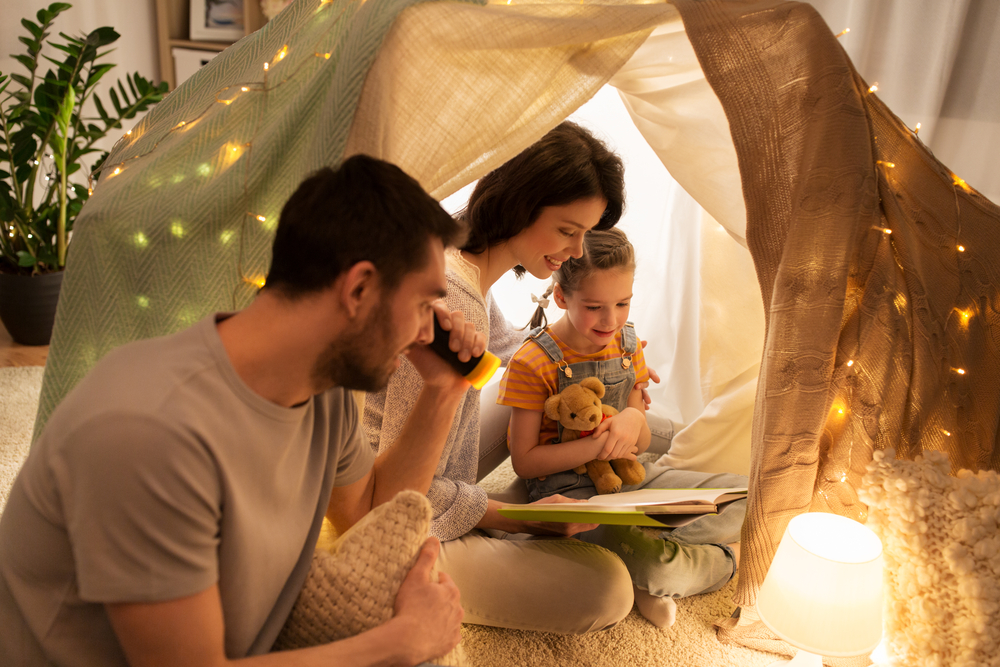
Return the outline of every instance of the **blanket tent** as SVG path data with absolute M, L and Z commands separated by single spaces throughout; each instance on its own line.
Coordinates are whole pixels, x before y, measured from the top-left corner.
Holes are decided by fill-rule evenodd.
M 749 505 L 736 603 L 751 607 L 787 522 L 801 512 L 820 509 L 864 520 L 867 510 L 856 492 L 874 451 L 893 447 L 903 460 L 932 449 L 947 453 L 952 469 L 998 470 L 1000 402 L 1000 210 L 940 163 L 863 82 L 826 24 L 809 5 L 777 1 L 673 0 L 672 4 L 522 1 L 488 4 L 407 0 L 298 0 L 264 28 L 234 45 L 182 85 L 116 144 L 76 225 L 36 421 L 36 436 L 59 401 L 107 351 L 128 341 L 178 331 L 213 311 L 240 308 L 250 302 L 268 267 L 270 243 L 281 205 L 308 173 L 361 151 L 397 163 L 440 200 L 504 162 L 565 118 L 609 82 L 618 89 L 634 121 L 671 174 L 751 254 L 765 310 L 765 340 L 753 416 Z M 693 78 L 671 68 L 693 50 L 702 72 Z

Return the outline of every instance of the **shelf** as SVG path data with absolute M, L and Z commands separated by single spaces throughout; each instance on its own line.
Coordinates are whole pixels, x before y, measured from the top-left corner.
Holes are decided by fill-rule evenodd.
M 169 47 L 175 47 L 211 51 L 218 51 L 220 52 L 229 47 L 233 43 L 229 42 L 199 41 L 195 41 L 184 39 L 168 39 Z
M 189 17 L 190 5 L 189 0 L 155 0 L 156 8 L 156 24 L 160 80 L 167 82 L 171 91 L 177 85 L 171 49 L 175 47 L 220 52 L 232 44 L 229 42 L 189 40 Z M 259 0 L 243 0 L 245 34 L 249 34 L 261 28 L 266 21 L 260 7 Z

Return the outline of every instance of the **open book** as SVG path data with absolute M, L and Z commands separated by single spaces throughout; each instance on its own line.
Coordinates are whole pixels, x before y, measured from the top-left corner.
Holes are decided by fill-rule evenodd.
M 501 515 L 519 520 L 628 525 L 642 525 L 658 527 L 679 527 L 695 520 L 703 514 L 718 512 L 719 508 L 726 503 L 747 497 L 747 487 L 729 488 L 647 489 L 592 497 L 586 503 L 568 503 L 508 505 L 499 510 Z

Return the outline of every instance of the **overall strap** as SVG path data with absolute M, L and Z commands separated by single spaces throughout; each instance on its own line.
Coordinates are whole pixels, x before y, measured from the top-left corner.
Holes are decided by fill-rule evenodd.
M 531 330 L 525 340 L 531 340 L 541 347 L 546 353 L 550 360 L 557 363 L 563 360 L 563 354 L 553 338 L 545 331 L 544 327 L 539 326 Z
M 635 353 L 638 348 L 638 343 L 637 336 L 634 329 L 634 325 L 631 321 L 627 321 L 621 330 L 622 338 L 622 348 L 624 352 L 630 355 Z
M 526 340 L 531 340 L 541 347 L 550 359 L 567 378 L 571 378 L 573 374 L 564 358 L 562 351 L 552 337 L 545 331 L 543 327 L 537 327 L 530 331 Z
M 622 349 L 622 359 L 621 363 L 623 368 L 628 369 L 631 365 L 632 361 L 632 357 L 635 353 L 638 345 L 633 323 L 627 320 L 621 331 L 622 341 L 621 345 Z

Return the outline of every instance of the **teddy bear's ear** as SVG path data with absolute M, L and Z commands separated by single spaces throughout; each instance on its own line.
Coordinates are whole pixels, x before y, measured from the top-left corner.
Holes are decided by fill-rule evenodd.
M 559 412 L 559 406 L 561 401 L 561 397 L 558 393 L 546 399 L 544 406 L 544 412 L 549 418 L 555 421 L 559 421 L 560 417 Z
M 595 377 L 588 377 L 581 381 L 581 386 L 594 392 L 598 398 L 602 398 L 605 394 L 605 387 L 601 380 Z

